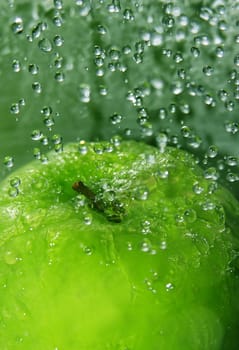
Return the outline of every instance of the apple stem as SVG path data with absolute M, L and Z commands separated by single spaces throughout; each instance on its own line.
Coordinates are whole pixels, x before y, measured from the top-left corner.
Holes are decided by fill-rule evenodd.
M 74 190 L 79 193 L 84 195 L 90 202 L 92 207 L 106 216 L 109 221 L 117 222 L 117 223 L 121 222 L 121 217 L 123 213 L 124 215 L 124 209 L 122 205 L 116 200 L 112 201 L 113 202 L 106 203 L 101 199 L 97 198 L 97 197 L 93 191 L 81 181 L 76 181 L 72 186 L 73 190 Z

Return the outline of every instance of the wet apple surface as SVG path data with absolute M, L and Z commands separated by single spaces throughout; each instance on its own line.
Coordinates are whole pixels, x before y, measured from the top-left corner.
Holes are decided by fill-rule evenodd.
M 62 153 L 50 152 L 46 164 L 35 161 L 18 170 L 1 183 L 0 214 L 0 301 L 0 348 L 6 350 L 16 349 L 129 350 L 157 349 L 174 350 L 207 350 L 236 349 L 236 333 L 239 308 L 237 298 L 239 289 L 238 274 L 238 203 L 228 191 L 206 176 L 192 156 L 181 150 L 168 147 L 161 153 L 157 148 L 133 141 L 119 143 L 109 142 L 68 144 Z

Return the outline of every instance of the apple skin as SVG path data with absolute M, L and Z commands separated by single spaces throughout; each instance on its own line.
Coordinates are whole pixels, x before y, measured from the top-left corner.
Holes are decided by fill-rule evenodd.
M 167 148 L 163 154 L 157 149 L 142 143 L 131 141 L 118 143 L 107 142 L 70 144 L 59 154 L 50 152 L 48 164 L 32 162 L 9 176 L 1 185 L 0 214 L 0 349 L 5 350 L 19 349 L 52 350 L 70 349 L 77 350 L 157 350 L 191 350 L 237 349 L 234 334 L 238 321 L 238 309 L 237 294 L 239 290 L 238 273 L 238 224 L 239 204 L 229 192 L 205 177 L 192 156 L 178 149 Z M 80 180 L 96 195 L 95 203 L 104 205 L 100 209 L 85 195 L 74 191 L 71 186 Z M 118 203 L 123 210 L 118 211 Z

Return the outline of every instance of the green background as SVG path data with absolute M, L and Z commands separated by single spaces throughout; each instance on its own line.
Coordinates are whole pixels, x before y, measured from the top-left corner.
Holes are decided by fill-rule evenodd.
M 133 1 L 80 0 L 56 1 L 37 1 L 9 0 L 2 3 L 0 9 L 1 26 L 0 39 L 0 177 L 4 177 L 12 170 L 3 165 L 6 155 L 14 158 L 14 169 L 32 159 L 35 147 L 44 155 L 50 149 L 55 147 L 52 137 L 59 134 L 64 143 L 81 139 L 91 140 L 108 139 L 117 133 L 123 138 L 143 139 L 146 143 L 162 145 L 167 137 L 167 143 L 184 148 L 197 155 L 202 166 L 216 168 L 220 179 L 237 195 L 239 182 L 223 181 L 232 173 L 238 176 L 238 70 L 236 59 L 239 52 L 238 35 L 238 6 L 232 1 L 217 2 L 211 1 L 176 1 L 172 2 L 143 0 Z M 44 107 L 51 107 L 50 119 L 54 119 L 54 125 L 49 129 L 46 124 L 50 121 L 41 112 Z M 25 105 L 20 107 L 19 114 L 11 113 L 11 106 L 23 99 Z M 212 145 L 217 147 L 219 153 L 213 158 L 208 157 L 208 148 Z M 32 141 L 31 135 L 37 129 L 43 136 L 39 141 Z M 39 74 L 33 75 L 28 71 L 31 64 L 39 66 Z M 31 85 L 37 82 L 41 84 L 43 92 L 37 93 Z M 65 42 L 59 47 L 55 42 L 55 36 L 61 36 Z M 13 68 L 14 60 L 20 61 L 20 69 L 17 73 Z M 50 51 L 41 50 L 41 45 L 46 39 Z M 83 100 L 84 91 L 90 91 L 89 102 Z M 224 125 L 234 125 L 234 132 L 227 132 Z M 60 82 L 55 78 L 56 74 L 64 74 L 64 80 Z M 99 76 L 100 68 L 105 72 Z M 229 155 L 235 157 L 231 163 Z

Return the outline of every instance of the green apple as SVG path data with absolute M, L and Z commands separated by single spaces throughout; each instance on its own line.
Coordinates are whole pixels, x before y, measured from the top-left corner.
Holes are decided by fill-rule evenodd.
M 69 144 L 62 153 L 49 153 L 48 162 L 42 163 L 35 161 L 12 174 L 1 184 L 0 215 L 0 349 L 49 350 L 191 350 L 237 349 L 238 344 L 236 333 L 238 321 L 238 223 L 239 205 L 232 195 L 214 181 L 210 169 L 204 174 L 191 155 L 175 148 L 168 148 L 161 152 L 157 148 L 133 141 L 121 142 L 116 138 L 111 142 Z

